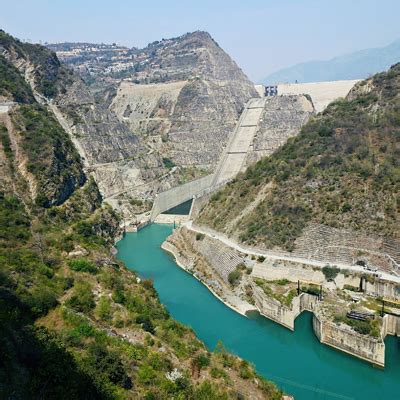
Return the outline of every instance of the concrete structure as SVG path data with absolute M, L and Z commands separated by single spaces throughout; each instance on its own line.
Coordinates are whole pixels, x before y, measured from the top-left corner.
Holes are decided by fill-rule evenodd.
M 150 216 L 150 220 L 154 221 L 157 216 L 162 213 L 182 203 L 191 199 L 196 195 L 206 189 L 210 187 L 213 179 L 213 175 L 209 175 L 204 177 L 173 188 L 169 190 L 159 193 L 155 198 L 153 205 L 152 211 Z
M 277 86 L 277 94 L 287 98 L 288 102 L 281 101 L 273 104 L 276 93 L 276 86 L 266 88 L 262 85 L 255 85 L 256 90 L 261 94 L 261 98 L 254 98 L 249 100 L 234 130 L 230 135 L 227 145 L 220 158 L 214 174 L 161 193 L 155 199 L 151 215 L 151 222 L 163 212 L 196 196 L 198 199 L 200 193 L 207 189 L 209 194 L 216 188 L 233 179 L 250 164 L 256 162 L 258 158 L 254 155 L 254 151 L 258 149 L 254 142 L 265 141 L 267 137 L 272 143 L 271 151 L 265 149 L 260 156 L 269 154 L 286 141 L 288 137 L 295 135 L 302 125 L 313 112 L 312 104 L 302 95 L 309 95 L 312 99 L 316 111 L 321 111 L 332 101 L 347 94 L 357 81 L 338 81 L 336 82 L 325 82 L 306 84 L 283 84 Z M 267 124 L 274 127 L 268 127 L 272 132 L 268 137 L 269 131 L 263 126 L 262 119 L 267 111 L 271 111 Z M 287 119 L 286 124 L 282 124 L 282 128 L 276 123 L 275 118 Z M 255 138 L 257 134 L 260 136 L 256 141 Z M 253 153 L 253 157 L 249 157 L 249 153 Z
M 157 216 L 163 212 L 184 202 L 200 195 L 214 191 L 213 188 L 218 188 L 222 185 L 235 177 L 244 167 L 247 154 L 252 143 L 260 121 L 260 117 L 264 109 L 266 99 L 253 98 L 248 102 L 245 109 L 242 113 L 234 131 L 231 135 L 227 145 L 221 157 L 214 174 L 205 177 L 168 190 L 157 195 L 154 202 L 150 218 L 153 222 Z
M 260 97 L 261 98 L 265 97 L 265 86 L 261 84 L 257 84 L 256 86 L 255 84 L 255 88 Z
M 374 338 L 370 336 L 360 334 L 346 327 L 340 326 L 328 321 L 323 320 L 319 315 L 314 312 L 313 319 L 313 329 L 320 342 L 376 365 L 384 368 L 385 362 L 385 344 L 382 338 Z
M 293 95 L 306 94 L 310 96 L 317 112 L 323 111 L 329 103 L 339 98 L 346 97 L 349 92 L 359 80 L 344 80 L 340 81 L 321 82 L 309 83 L 300 83 L 278 84 L 278 95 Z
M 277 85 L 271 85 L 269 86 L 265 86 L 265 91 L 264 95 L 267 97 L 275 96 L 278 95 L 278 89 Z
M 13 106 L 17 104 L 18 103 L 12 102 L 0 102 L 0 113 L 8 113 L 8 112 Z
M 189 215 L 168 214 L 160 214 L 154 219 L 154 223 L 163 224 L 174 224 L 178 226 L 188 221 L 189 219 Z
M 306 293 L 302 293 L 293 299 L 290 307 L 281 304 L 279 301 L 265 295 L 262 289 L 257 284 L 253 283 L 251 285 L 254 300 L 257 308 L 261 315 L 278 323 L 293 331 L 294 331 L 294 327 L 295 319 L 304 311 L 308 311 L 312 312 L 317 308 L 318 302 L 318 297 Z
M 236 127 L 228 142 L 227 146 L 221 157 L 214 175 L 213 185 L 217 185 L 222 182 L 232 179 L 241 171 L 244 165 L 249 148 L 252 143 L 258 127 L 261 115 L 264 109 L 266 98 L 260 99 L 251 99 L 247 104 L 245 109 L 242 114 Z
M 397 336 L 400 336 L 400 315 L 386 314 L 383 319 L 382 336 L 383 340 L 387 335 Z

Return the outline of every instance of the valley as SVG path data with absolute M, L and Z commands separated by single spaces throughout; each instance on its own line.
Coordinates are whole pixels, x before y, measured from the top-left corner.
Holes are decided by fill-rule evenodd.
M 70 392 L 80 399 L 87 392 L 88 398 L 199 399 L 272 399 L 375 398 L 382 389 L 388 398 L 398 391 L 397 337 L 400 333 L 400 164 L 399 124 L 400 63 L 365 80 L 318 82 L 303 84 L 254 85 L 208 32 L 198 31 L 154 42 L 141 49 L 113 44 L 67 43 L 32 45 L 0 31 L 0 203 L 1 235 L 0 303 L 4 306 L 1 342 L 7 350 L 10 374 L 0 368 L 0 397 L 10 392 L 20 378 L 24 383 L 18 390 L 19 399 L 42 387 L 48 397 L 64 398 L 65 385 L 59 379 L 64 368 L 75 383 Z M 314 373 L 323 377 L 320 387 L 313 378 L 291 368 L 299 360 L 310 360 Z M 53 372 L 44 362 L 49 352 L 61 360 Z M 25 350 L 31 340 L 38 355 L 31 366 Z M 55 389 L 42 385 L 48 374 Z M 357 379 L 350 383 L 346 373 L 352 369 Z M 326 377 L 336 375 L 339 389 Z M 36 377 L 35 368 L 43 368 L 43 376 Z

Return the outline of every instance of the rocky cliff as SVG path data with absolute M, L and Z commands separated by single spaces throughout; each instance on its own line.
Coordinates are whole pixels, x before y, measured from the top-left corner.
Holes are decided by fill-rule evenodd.
M 111 86 L 119 86 L 116 94 L 112 101 L 111 110 L 115 112 L 120 120 L 128 125 L 134 133 L 139 135 L 149 147 L 178 166 L 193 166 L 210 170 L 215 164 L 233 129 L 244 104 L 252 97 L 259 97 L 253 85 L 235 63 L 206 32 L 194 32 L 175 38 L 152 43 L 145 48 L 129 53 L 129 58 L 113 64 L 111 58 L 106 85 L 103 70 L 94 74 L 91 78 L 96 80 L 97 86 L 107 86 L 107 92 L 112 94 Z M 74 65 L 77 70 L 86 70 L 91 69 L 90 59 L 84 58 L 79 65 L 74 60 Z M 121 83 L 115 77 L 125 78 Z
M 78 151 L 87 173 L 93 174 L 104 198 L 120 193 L 124 196 L 123 200 L 129 214 L 129 197 L 125 196 L 126 190 L 134 190 L 130 195 L 144 199 L 151 198 L 158 189 L 175 183 L 176 179 L 163 164 L 160 156 L 156 154 L 123 123 L 108 109 L 107 105 L 95 97 L 81 78 L 59 62 L 55 54 L 42 46 L 23 43 L 2 32 L 1 45 L 3 64 L 7 63 L 18 76 L 18 90 L 13 97 L 27 101 L 34 102 L 51 114 L 57 125 L 62 127 L 69 135 Z M 6 94 L 11 89 L 4 86 L 3 93 Z M 82 184 L 82 177 L 78 181 Z M 134 188 L 139 188 L 135 193 Z
M 47 206 L 63 203 L 79 187 L 86 181 L 81 160 L 77 151 L 66 133 L 51 113 L 36 100 L 30 82 L 34 82 L 34 86 L 47 93 L 57 89 L 52 86 L 53 73 L 52 69 L 46 76 L 47 65 L 39 65 L 38 59 L 42 57 L 41 52 L 35 53 L 35 46 L 22 44 L 0 30 L 0 62 L 2 73 L 0 84 L 1 101 L 5 104 L 9 104 L 0 115 L 1 146 L 3 151 L 0 157 L 4 168 L 2 179 L 4 189 L 16 192 L 20 186 L 26 186 L 28 190 L 24 190 L 25 201 L 35 201 L 38 205 Z

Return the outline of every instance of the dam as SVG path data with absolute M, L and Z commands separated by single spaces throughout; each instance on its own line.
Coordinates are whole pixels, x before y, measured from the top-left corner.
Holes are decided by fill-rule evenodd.
M 150 221 L 154 221 L 160 214 L 205 192 L 209 193 L 214 191 L 234 178 L 248 166 L 254 163 L 264 156 L 269 155 L 285 142 L 288 138 L 297 134 L 304 123 L 316 112 L 321 112 L 332 101 L 346 96 L 358 80 L 346 81 L 324 82 L 301 84 L 283 84 L 277 85 L 277 92 L 272 96 L 265 96 L 265 90 L 259 85 L 255 86 L 260 98 L 253 98 L 248 101 L 220 157 L 214 172 L 207 176 L 167 190 L 156 195 L 150 215 Z

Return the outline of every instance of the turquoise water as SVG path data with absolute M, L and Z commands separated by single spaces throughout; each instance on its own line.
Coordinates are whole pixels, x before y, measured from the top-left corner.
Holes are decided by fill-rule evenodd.
M 366 363 L 319 343 L 313 332 L 311 324 L 311 314 L 303 313 L 296 321 L 296 331 L 292 332 L 262 317 L 246 318 L 236 313 L 217 300 L 201 283 L 178 267 L 170 256 L 161 249 L 160 245 L 172 231 L 172 226 L 153 224 L 136 233 L 129 233 L 117 245 L 119 258 L 143 277 L 152 278 L 160 298 L 174 318 L 192 327 L 200 339 L 204 341 L 210 350 L 214 349 L 217 341 L 221 340 L 230 351 L 253 363 L 260 374 L 274 381 L 287 392 L 294 395 L 296 400 L 345 399 L 376 400 L 387 399 L 394 400 L 400 399 L 400 340 L 390 336 L 386 341 L 386 370 L 380 370 Z

